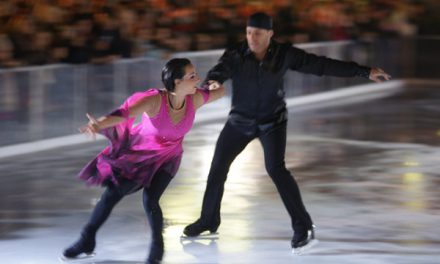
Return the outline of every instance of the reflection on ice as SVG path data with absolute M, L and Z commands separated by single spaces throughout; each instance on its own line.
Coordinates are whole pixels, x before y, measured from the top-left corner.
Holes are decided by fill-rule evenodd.
M 286 157 L 286 164 L 298 181 L 305 202 L 317 225 L 316 234 L 321 243 L 303 256 L 291 255 L 289 242 L 292 236 L 289 219 L 273 184 L 265 171 L 262 151 L 259 141 L 253 141 L 236 160 L 231 168 L 222 205 L 222 223 L 216 236 L 181 240 L 183 226 L 198 218 L 210 163 L 218 133 L 222 127 L 221 123 L 198 125 L 185 140 L 185 152 L 181 169 L 165 193 L 161 201 L 165 219 L 165 263 L 300 263 L 359 264 L 382 263 L 438 263 L 440 239 L 440 197 L 438 193 L 440 179 L 439 118 L 440 95 L 433 90 L 413 89 L 410 93 L 357 104 L 335 106 L 300 112 L 291 111 Z M 73 177 L 83 165 L 103 147 L 103 142 L 94 143 L 1 160 L 0 173 L 2 177 L 0 207 L 0 258 L 3 263 L 57 263 L 62 250 L 77 234 L 89 215 L 93 201 L 100 197 L 102 189 L 86 187 Z M 117 205 L 110 218 L 98 235 L 97 255 L 93 259 L 80 263 L 121 264 L 141 263 L 146 257 L 150 232 L 142 207 L 141 194 L 133 194 Z M 420 102 L 411 98 L 423 98 Z M 413 96 L 415 90 L 421 94 Z

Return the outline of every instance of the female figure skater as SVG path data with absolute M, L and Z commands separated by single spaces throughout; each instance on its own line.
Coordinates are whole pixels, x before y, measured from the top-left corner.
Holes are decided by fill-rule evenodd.
M 95 246 L 95 238 L 98 230 L 106 220 L 114 207 L 124 196 L 143 189 L 143 205 L 152 230 L 152 241 L 149 255 L 146 263 L 160 263 L 164 255 L 163 228 L 163 217 L 159 203 L 159 199 L 178 169 L 182 155 L 182 142 L 185 135 L 190 129 L 193 123 L 196 110 L 204 104 L 215 100 L 224 95 L 224 87 L 215 83 L 211 84 L 208 90 L 200 90 L 195 87 L 201 81 L 189 59 L 178 58 L 168 61 L 162 70 L 162 81 L 166 88 L 162 90 L 152 89 L 137 93 L 129 97 L 119 108 L 108 115 L 97 119 L 88 114 L 89 123 L 80 128 L 81 132 L 93 135 L 97 133 L 104 134 L 110 141 L 110 145 L 106 148 L 80 172 L 79 177 L 89 184 L 106 186 L 105 190 L 94 209 L 90 218 L 83 228 L 80 238 L 63 252 L 64 258 L 74 258 L 83 253 L 89 255 L 93 253 Z M 142 121 L 137 126 L 133 126 L 135 117 L 142 113 Z

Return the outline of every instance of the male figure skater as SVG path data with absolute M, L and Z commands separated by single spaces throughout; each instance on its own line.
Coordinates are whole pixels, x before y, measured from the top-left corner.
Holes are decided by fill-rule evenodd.
M 264 13 L 259 12 L 252 15 L 248 18 L 246 30 L 246 40 L 234 47 L 226 50 L 217 63 L 208 73 L 206 81 L 220 85 L 228 79 L 232 79 L 232 107 L 227 121 L 218 138 L 206 186 L 200 219 L 184 228 L 184 234 L 190 237 L 197 236 L 205 231 L 215 232 L 220 224 L 220 206 L 228 171 L 232 162 L 251 140 L 257 138 L 261 141 L 264 152 L 265 165 L 268 173 L 274 183 L 291 218 L 291 222 L 294 233 L 291 243 L 293 252 L 297 253 L 314 244 L 314 229 L 312 220 L 303 203 L 297 183 L 285 166 L 284 160 L 286 143 L 286 135 L 287 113 L 284 97 L 283 78 L 288 69 L 318 75 L 323 75 L 345 77 L 361 77 L 376 81 L 389 80 L 390 76 L 381 69 L 361 66 L 353 62 L 346 62 L 310 54 L 287 43 L 281 44 L 272 39 L 273 34 L 271 17 Z

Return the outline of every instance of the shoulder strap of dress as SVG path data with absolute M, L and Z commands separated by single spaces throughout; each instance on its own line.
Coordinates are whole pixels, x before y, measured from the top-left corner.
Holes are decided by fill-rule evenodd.
M 193 103 L 194 94 L 192 95 L 188 95 L 186 98 L 187 108 L 186 113 L 189 114 L 191 112 L 195 112 L 194 101 Z
M 167 107 L 167 99 L 166 92 L 162 90 L 160 90 L 161 102 L 159 113 L 161 114 L 165 113 L 166 115 Z

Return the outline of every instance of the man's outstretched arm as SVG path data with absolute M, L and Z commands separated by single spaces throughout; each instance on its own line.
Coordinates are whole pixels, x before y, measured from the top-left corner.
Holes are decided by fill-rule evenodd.
M 357 76 L 360 77 L 367 78 L 373 81 L 378 82 L 388 80 L 392 77 L 380 68 L 363 66 L 356 63 L 355 62 L 343 61 L 316 55 L 294 47 L 289 50 L 288 57 L 289 55 L 289 69 L 296 70 L 305 73 L 314 74 L 320 76 L 353 77 Z

